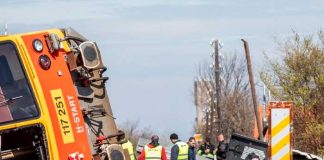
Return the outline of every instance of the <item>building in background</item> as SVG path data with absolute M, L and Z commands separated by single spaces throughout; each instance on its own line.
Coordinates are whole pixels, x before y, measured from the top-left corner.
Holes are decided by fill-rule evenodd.
M 211 81 L 209 80 L 196 80 L 194 83 L 194 93 L 196 110 L 195 127 L 195 132 L 198 133 L 205 134 L 210 131 L 208 131 L 208 125 L 212 124 L 209 122 L 210 118 L 210 115 L 208 115 L 210 109 L 211 99 L 212 91 L 213 89 L 212 88 Z

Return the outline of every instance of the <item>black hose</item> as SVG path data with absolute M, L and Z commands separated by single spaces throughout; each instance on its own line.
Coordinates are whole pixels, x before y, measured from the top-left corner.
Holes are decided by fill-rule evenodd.
M 102 81 L 105 83 L 108 79 L 109 81 L 109 77 L 102 77 L 95 79 L 91 80 L 90 79 L 91 83 L 93 82 Z

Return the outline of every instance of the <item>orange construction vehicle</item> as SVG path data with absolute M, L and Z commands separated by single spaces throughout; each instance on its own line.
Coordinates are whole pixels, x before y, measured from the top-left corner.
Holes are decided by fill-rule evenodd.
M 120 142 L 122 132 L 118 132 L 114 119 L 105 86 L 108 79 L 103 74 L 107 69 L 102 62 L 100 51 L 96 43 L 88 40 L 71 28 L 65 29 L 53 29 L 28 33 L 0 36 L 0 154 L 0 159 L 31 160 L 88 160 L 92 159 L 107 160 L 122 160 L 126 158 Z

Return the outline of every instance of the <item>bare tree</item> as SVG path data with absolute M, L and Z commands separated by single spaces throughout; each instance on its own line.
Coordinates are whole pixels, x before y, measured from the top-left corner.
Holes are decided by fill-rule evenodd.
M 136 146 L 139 138 L 140 137 L 139 132 L 140 128 L 139 127 L 139 120 L 133 121 L 128 120 L 119 125 L 119 129 L 123 131 L 124 133 L 125 131 L 125 137 L 131 141 L 134 146 Z
M 220 110 L 222 118 L 221 125 L 222 126 L 221 131 L 218 130 L 217 121 L 218 123 L 217 111 L 215 108 L 215 103 L 217 102 L 216 95 L 216 90 L 214 79 L 215 73 L 212 67 L 205 64 L 200 66 L 198 70 L 199 77 L 200 77 L 198 81 L 200 82 L 201 86 L 206 93 L 202 95 L 208 97 L 203 99 L 208 100 L 205 102 L 204 115 L 204 123 L 203 127 L 199 127 L 205 130 L 201 133 L 206 137 L 214 137 L 218 132 L 222 132 L 226 135 L 229 136 L 234 132 L 243 134 L 247 135 L 251 135 L 252 129 L 253 116 L 251 112 L 250 101 L 251 96 L 248 88 L 247 73 L 245 64 L 243 58 L 240 58 L 235 55 L 226 57 L 222 60 L 221 85 L 221 91 L 222 89 L 221 98 L 222 98 L 221 105 L 221 110 Z
M 251 135 L 252 131 L 252 127 L 253 117 L 251 105 L 251 97 L 248 86 L 248 81 L 247 76 L 246 65 L 243 58 L 240 58 L 235 55 L 230 57 L 226 57 L 223 61 L 223 70 L 221 75 L 223 79 L 222 86 L 222 97 L 223 101 L 222 106 L 223 106 L 221 111 L 224 119 L 223 124 L 223 131 L 226 135 L 230 135 L 234 132 L 243 134 L 247 135 Z
M 140 137 L 149 138 L 151 137 L 154 132 L 151 128 L 152 127 L 148 127 L 140 128 L 140 121 L 138 120 L 133 121 L 127 120 L 119 125 L 119 129 L 126 133 L 125 134 L 126 138 L 130 140 L 134 146 L 134 147 L 137 146 L 138 141 Z

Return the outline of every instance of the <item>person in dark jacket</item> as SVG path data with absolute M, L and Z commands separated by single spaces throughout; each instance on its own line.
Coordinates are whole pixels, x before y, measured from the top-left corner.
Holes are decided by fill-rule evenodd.
M 190 137 L 188 141 L 189 149 L 189 151 L 188 160 L 196 160 L 196 153 L 195 149 L 196 145 L 196 141 L 194 137 Z
M 197 154 L 198 155 L 201 157 L 205 157 L 205 159 L 209 159 L 213 160 L 214 159 L 214 155 L 213 151 L 215 150 L 215 145 L 212 144 L 210 138 L 208 137 L 206 137 L 203 144 L 200 146 L 198 151 Z
M 219 144 L 216 151 L 217 160 L 226 160 L 226 154 L 228 149 L 228 145 L 225 141 L 224 136 L 223 134 L 219 134 L 217 137 L 217 142 L 218 140 Z
M 205 154 L 206 151 L 211 151 L 211 152 L 215 150 L 215 145 L 212 144 L 210 138 L 208 137 L 206 137 L 203 144 L 199 147 L 199 154 L 201 155 Z
M 171 149 L 171 155 L 170 160 L 179 160 L 179 159 L 183 160 L 187 160 L 188 158 L 189 152 L 188 154 L 189 150 L 189 147 L 187 143 L 183 142 L 180 140 L 179 139 L 177 134 L 174 133 L 170 135 L 170 139 L 173 144 L 174 144 Z

